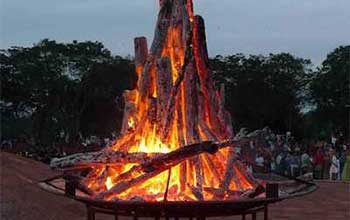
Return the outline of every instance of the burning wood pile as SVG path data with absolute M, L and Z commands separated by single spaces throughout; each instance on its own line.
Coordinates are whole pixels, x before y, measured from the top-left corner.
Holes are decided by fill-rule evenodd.
M 243 144 L 252 139 L 262 138 L 269 133 L 265 129 L 248 134 L 243 132 L 233 136 L 230 116 L 224 109 L 225 101 L 224 86 L 217 91 L 212 83 L 207 50 L 204 22 L 201 16 L 194 16 L 192 0 L 162 0 L 153 42 L 149 50 L 145 37 L 135 38 L 135 62 L 138 81 L 136 90 L 124 92 L 125 108 L 121 135 L 113 145 L 99 152 L 79 154 L 53 160 L 51 164 L 52 168 L 74 171 L 77 175 L 78 188 L 95 199 L 110 201 L 123 200 L 162 201 L 186 201 L 231 200 L 243 197 L 255 197 L 264 190 L 234 154 L 234 146 Z

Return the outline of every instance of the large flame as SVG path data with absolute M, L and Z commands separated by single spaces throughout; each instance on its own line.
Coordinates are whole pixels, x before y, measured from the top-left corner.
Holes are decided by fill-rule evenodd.
M 197 170 L 193 161 L 186 161 L 147 180 L 140 185 L 136 185 L 121 193 L 105 198 L 110 200 L 115 198 L 129 200 L 136 197 L 142 197 L 142 199 L 149 201 L 160 201 L 165 199 L 175 201 L 194 200 L 198 199 L 192 189 L 199 184 L 200 174 L 202 177 L 202 188 L 219 189 L 224 178 L 229 150 L 222 150 L 214 155 L 199 155 L 199 159 L 202 169 L 202 174 Z M 151 106 L 147 100 L 142 99 L 140 91 L 144 67 L 138 64 L 135 69 L 139 79 L 137 85 L 137 89 L 129 94 L 136 110 L 136 114 L 124 116 L 127 117 L 127 125 L 130 132 L 126 132 L 115 145 L 111 146 L 111 149 L 117 151 L 126 151 L 130 153 L 144 152 L 145 153 L 168 153 L 189 144 L 193 144 L 193 139 L 187 135 L 186 125 L 186 121 L 191 120 L 186 113 L 187 108 L 186 104 L 187 100 L 185 86 L 183 82 L 180 86 L 179 94 L 176 99 L 176 109 L 170 125 L 168 138 L 162 138 L 157 130 L 159 124 L 147 120 L 140 129 L 136 129 L 138 124 L 144 120 L 148 110 Z M 186 45 L 183 26 L 179 25 L 170 25 L 168 29 L 165 44 L 163 47 L 159 58 L 164 58 L 166 57 L 170 59 L 172 75 L 172 84 L 174 84 L 180 75 L 180 71 L 184 64 Z M 123 164 L 114 166 L 100 166 L 95 168 L 86 179 L 86 184 L 89 188 L 98 192 L 112 189 L 117 183 L 112 181 L 118 176 L 136 165 L 134 164 Z M 200 136 L 197 142 L 214 139 L 205 132 L 204 127 L 208 128 L 212 133 L 219 132 L 213 128 L 215 116 L 217 112 L 211 113 L 216 110 L 210 104 L 210 99 L 220 99 L 220 94 L 214 90 L 211 94 L 208 89 L 208 85 L 212 87 L 210 82 L 201 82 L 200 87 L 203 97 L 204 102 L 202 112 L 205 123 L 204 125 L 196 125 Z M 192 0 L 181 0 L 186 2 L 185 6 L 188 19 L 193 32 L 191 45 L 194 51 L 194 56 L 196 63 L 196 67 L 200 80 L 204 81 L 208 81 L 208 70 L 203 61 L 200 55 L 199 46 L 198 32 L 193 11 Z M 241 169 L 234 167 L 228 167 L 235 171 L 237 181 L 231 182 L 227 189 L 231 191 L 246 190 L 252 188 L 252 183 L 248 181 Z M 150 82 L 150 92 L 149 96 L 157 99 L 156 72 L 157 71 L 155 65 L 151 65 L 149 72 Z M 135 142 L 126 147 L 121 143 L 133 134 Z M 209 193 L 203 190 L 203 199 L 210 200 L 214 198 L 213 194 Z M 216 137 L 215 141 L 224 141 L 227 135 L 219 133 Z M 181 183 L 181 178 L 186 178 L 186 184 Z M 102 178 L 102 184 L 97 180 Z M 220 127 L 227 127 L 223 123 Z

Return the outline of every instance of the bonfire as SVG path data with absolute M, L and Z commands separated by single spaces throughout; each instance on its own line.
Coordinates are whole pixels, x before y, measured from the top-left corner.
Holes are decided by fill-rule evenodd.
M 84 170 L 78 174 L 78 188 L 94 199 L 106 201 L 132 200 L 149 201 L 193 201 L 232 200 L 244 197 L 256 197 L 263 192 L 262 183 L 256 180 L 235 153 L 234 146 L 246 144 L 250 139 L 263 138 L 267 133 L 266 129 L 248 134 L 243 132 L 234 135 L 230 115 L 225 109 L 225 90 L 223 86 L 216 89 L 211 78 L 206 40 L 204 21 L 202 17 L 194 14 L 192 0 L 161 0 L 159 13 L 152 44 L 149 49 L 146 38 L 140 37 L 135 39 L 135 63 L 138 80 L 135 90 L 124 92 L 125 108 L 121 134 L 114 144 L 98 152 L 84 153 L 53 160 L 51 164 L 53 168 L 65 170 Z

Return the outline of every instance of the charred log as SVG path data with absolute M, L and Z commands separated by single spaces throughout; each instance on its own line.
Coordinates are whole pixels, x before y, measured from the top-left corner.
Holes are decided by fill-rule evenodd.
M 142 163 L 149 159 L 160 155 L 160 153 L 144 153 L 140 152 L 136 153 L 130 153 L 115 151 L 103 151 L 99 152 L 80 153 L 61 158 L 55 158 L 50 162 L 50 167 L 54 169 L 62 169 L 72 167 L 93 167 L 97 165 L 103 164 L 105 165 L 122 163 L 120 164 L 131 163 Z

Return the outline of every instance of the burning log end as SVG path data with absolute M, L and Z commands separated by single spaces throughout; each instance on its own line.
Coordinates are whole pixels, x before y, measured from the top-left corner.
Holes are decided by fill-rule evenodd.
M 80 153 L 72 155 L 67 156 L 62 158 L 53 158 L 50 163 L 51 170 L 52 169 L 58 169 L 72 166 L 82 161 L 88 160 L 86 161 L 88 161 L 100 156 L 103 153 L 99 152 L 90 152 L 86 153 Z
M 146 64 L 148 54 L 148 50 L 147 41 L 146 37 L 138 37 L 134 39 L 135 55 L 135 64 L 136 66 L 140 65 L 144 66 L 145 62 Z
M 188 184 L 188 186 L 191 190 L 193 194 L 196 198 L 197 200 L 202 201 L 204 200 L 203 194 L 201 189 L 200 188 L 191 186 Z
M 241 195 L 241 197 L 248 198 L 254 198 L 265 192 L 265 188 L 261 185 L 260 185 L 256 186 L 256 187 L 252 189 L 247 191 Z
M 220 188 L 218 189 L 219 188 L 203 187 L 204 191 L 212 195 L 213 195 L 214 200 L 220 200 L 234 198 L 239 198 L 242 194 L 242 192 L 240 191 L 225 190 Z
M 111 164 L 134 163 L 141 163 L 147 160 L 156 156 L 163 155 L 160 153 L 145 153 L 141 152 L 135 153 L 128 153 L 117 151 L 108 151 L 101 152 L 95 152 L 81 153 L 70 155 L 66 157 L 60 158 L 53 158 L 50 164 L 51 169 L 59 170 L 64 171 L 73 171 L 90 169 L 92 167 L 99 164 Z
M 72 175 L 65 175 L 64 178 L 65 182 L 65 186 L 66 194 L 69 196 L 75 196 L 76 190 L 76 189 L 90 196 L 94 195 L 94 192 L 85 186 L 82 182 L 80 177 Z
M 257 130 L 247 135 L 248 138 L 252 137 L 256 137 L 265 138 L 271 135 L 271 130 L 267 127 L 266 127 L 261 130 Z
M 239 132 L 236 136 L 239 137 L 243 137 L 247 136 L 248 132 L 247 128 L 241 128 Z
M 201 31 L 203 30 L 204 32 L 205 27 L 205 23 L 203 17 L 199 15 L 196 15 L 194 20 L 197 26 L 197 29 L 198 27 Z
M 170 0 L 159 0 L 159 3 L 161 10 L 167 10 L 168 12 L 169 13 L 170 13 L 172 6 L 172 1 Z

